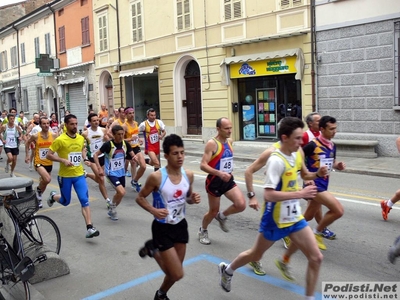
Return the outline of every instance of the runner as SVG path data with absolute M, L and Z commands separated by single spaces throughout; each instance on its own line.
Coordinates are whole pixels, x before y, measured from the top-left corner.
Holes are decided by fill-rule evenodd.
M 312 179 L 326 174 L 328 169 L 324 168 L 314 173 L 309 173 L 302 163 L 302 156 L 298 150 L 301 144 L 303 123 L 300 119 L 293 117 L 287 117 L 282 120 L 278 130 L 278 136 L 281 142 L 281 147 L 272 154 L 268 160 L 266 168 L 266 178 L 264 186 L 264 197 L 265 205 L 258 236 L 253 247 L 241 253 L 229 264 L 223 262 L 219 263 L 220 281 L 221 287 L 228 293 L 231 289 L 231 279 L 235 270 L 251 261 L 258 261 L 267 250 L 278 240 L 287 235 L 297 244 L 308 259 L 308 265 L 306 275 L 306 299 L 314 299 L 314 292 L 318 277 L 320 267 L 323 257 L 319 250 L 311 229 L 301 214 L 301 208 L 299 202 L 299 198 L 312 198 L 317 194 L 316 186 L 308 186 L 301 190 L 298 181 L 298 170 L 301 169 L 301 175 L 303 179 Z
M 39 125 L 40 117 L 39 113 L 34 113 L 33 116 L 33 118 L 27 128 L 26 133 L 26 139 L 29 139 L 30 136 L 37 133 L 41 131 L 41 127 Z M 29 148 L 31 151 L 30 157 L 29 170 L 32 171 L 33 171 L 34 151 L 35 144 L 33 143 L 32 142 L 29 146 Z
M 125 187 L 125 159 L 128 153 L 132 159 L 132 163 L 137 159 L 129 143 L 124 142 L 124 129 L 119 124 L 112 127 L 112 133 L 114 137 L 111 141 L 105 142 L 95 153 L 93 158 L 98 170 L 100 176 L 106 175 L 108 179 L 116 191 L 112 201 L 109 207 L 108 214 L 112 221 L 118 220 L 116 208 L 120 203 L 126 192 Z M 100 164 L 99 158 L 104 152 L 105 162 L 104 161 L 105 168 L 104 172 Z
M 221 229 L 225 232 L 229 231 L 226 224 L 227 218 L 230 215 L 242 212 L 246 207 L 246 202 L 242 193 L 236 184 L 232 175 L 233 167 L 233 151 L 230 138 L 232 131 L 232 122 L 228 119 L 223 117 L 216 120 L 217 136 L 209 140 L 205 146 L 204 153 L 200 165 L 200 169 L 208 174 L 205 184 L 208 197 L 209 207 L 209 211 L 204 215 L 201 226 L 198 233 L 198 239 L 201 244 L 209 245 L 211 242 L 208 236 L 208 226 L 214 218 L 218 221 Z M 224 211 L 220 211 L 220 200 L 222 195 L 225 195 L 233 204 L 228 207 Z
M 78 122 L 75 115 L 70 114 L 65 117 L 64 120 L 66 131 L 54 140 L 46 156 L 47 159 L 61 163 L 58 175 L 58 181 L 61 194 L 58 194 L 54 191 L 51 192 L 47 203 L 49 207 L 53 206 L 54 202 L 57 202 L 64 206 L 69 206 L 71 199 L 72 186 L 73 186 L 80 202 L 82 207 L 81 211 L 86 224 L 87 233 L 86 234 L 86 238 L 91 238 L 99 236 L 100 232 L 93 226 L 91 218 L 91 213 L 89 205 L 89 198 L 88 187 L 85 179 L 82 161 L 87 161 L 86 155 L 84 149 L 84 139 L 81 135 L 77 134 Z M 55 155 L 56 152 L 59 156 Z
M 94 155 L 108 139 L 107 136 L 107 132 L 105 128 L 99 128 L 99 119 L 96 113 L 91 113 L 88 117 L 88 121 L 90 126 L 87 130 L 82 133 L 82 137 L 83 136 L 87 142 L 88 148 L 88 156 L 89 162 L 84 162 L 92 169 L 93 173 L 87 173 L 85 177 L 88 177 L 94 181 L 99 184 L 99 189 L 102 195 L 106 202 L 108 208 L 112 201 L 109 199 L 107 190 L 105 185 L 104 178 L 104 174 L 102 175 L 99 174 L 99 170 L 94 160 Z M 104 154 L 99 155 L 99 164 L 104 171 Z
M 8 114 L 7 118 L 8 122 L 6 124 L 2 125 L 0 131 L 1 139 L 4 145 L 4 149 L 7 156 L 7 159 L 5 167 L 5 172 L 8 173 L 11 167 L 10 177 L 17 177 L 14 175 L 14 171 L 17 161 L 17 157 L 19 154 L 19 143 L 24 140 L 23 134 L 21 129 L 15 122 L 15 114 Z
M 160 120 L 156 118 L 156 112 L 153 108 L 147 109 L 147 120 L 143 122 L 139 125 L 139 131 L 144 133 L 145 147 L 145 154 L 149 155 L 149 160 L 146 160 L 146 162 L 154 167 L 154 171 L 156 171 L 161 167 L 160 154 L 160 141 L 165 137 L 166 133 L 165 127 L 164 123 Z
M 393 245 L 394 246 L 391 246 L 388 253 L 388 257 L 389 261 L 393 264 L 395 263 L 396 258 L 400 256 L 400 236 L 398 237 L 397 237 Z
M 54 113 L 53 112 L 50 116 L 50 128 L 53 133 L 57 133 L 58 134 L 60 130 L 60 128 L 59 123 L 57 119 L 57 115 Z
M 125 134 L 125 141 L 131 144 L 132 149 L 136 156 L 139 165 L 139 169 L 136 173 L 137 163 L 131 163 L 131 174 L 132 178 L 131 183 L 132 188 L 139 193 L 141 184 L 138 181 L 143 175 L 146 169 L 146 164 L 140 148 L 139 130 L 138 123 L 134 119 L 134 109 L 131 107 L 127 107 L 124 112 L 126 117 L 126 121 L 122 127 L 123 127 Z M 125 162 L 125 169 L 127 169 L 129 164 L 130 159 L 129 156 Z
M 41 126 L 41 131 L 30 136 L 27 140 L 25 144 L 25 151 L 26 155 L 25 162 L 30 165 L 30 161 L 29 148 L 31 143 L 35 143 L 34 159 L 34 163 L 35 169 L 40 176 L 39 180 L 39 184 L 36 188 L 36 196 L 38 200 L 39 204 L 39 208 L 42 208 L 42 195 L 45 191 L 47 186 L 51 180 L 51 174 L 53 162 L 46 158 L 47 153 L 53 141 L 58 135 L 49 130 L 50 126 L 50 121 L 46 117 L 42 117 L 39 122 L 40 128 Z
M 165 274 L 164 280 L 159 289 L 155 293 L 154 300 L 162 300 L 169 299 L 167 293 L 176 282 L 183 278 L 184 273 L 183 268 L 183 263 L 189 238 L 187 222 L 185 218 L 185 201 L 189 204 L 196 204 L 200 203 L 200 195 L 192 191 L 194 176 L 193 172 L 188 170 L 183 169 L 184 157 L 184 147 L 182 139 L 174 133 L 165 138 L 163 145 L 164 156 L 167 161 L 167 166 L 162 168 L 158 171 L 151 174 L 147 179 L 136 200 L 139 205 L 154 216 L 154 220 L 152 224 L 152 240 L 148 241 L 145 245 L 139 252 L 141 257 L 148 255 L 155 258 L 160 267 Z M 146 198 L 152 193 L 153 197 L 153 205 L 149 204 Z
M 101 104 L 101 109 L 98 115 L 100 122 L 99 126 L 105 128 L 107 126 L 109 115 L 108 116 L 108 111 L 105 104 Z
M 385 221 L 388 219 L 388 215 L 394 204 L 400 200 L 400 190 L 397 190 L 393 196 L 388 200 L 382 200 L 381 202 L 382 216 Z M 400 154 L 400 138 L 399 136 L 396 140 L 396 146 Z

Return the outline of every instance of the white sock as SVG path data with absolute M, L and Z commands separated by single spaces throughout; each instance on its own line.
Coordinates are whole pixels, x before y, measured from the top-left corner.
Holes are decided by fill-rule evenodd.
M 315 300 L 315 297 L 313 296 L 305 296 L 305 298 L 303 299 L 308 300 Z
M 108 198 L 106 198 L 105 200 L 106 202 L 110 202 L 112 201 Z
M 231 267 L 231 264 L 230 264 L 226 267 L 225 271 L 228 275 L 232 276 L 234 271 Z
M 206 229 L 202 229 L 204 228 L 200 227 L 200 231 L 203 233 L 204 232 L 208 230 Z
M 219 215 L 221 219 L 226 219 L 227 217 L 222 213 L 224 212 L 219 212 Z
M 318 231 L 315 227 L 314 232 L 314 233 L 319 234 L 322 232 Z
M 387 202 L 387 206 L 391 208 L 393 207 L 394 203 L 391 203 L 393 202 L 389 199 Z

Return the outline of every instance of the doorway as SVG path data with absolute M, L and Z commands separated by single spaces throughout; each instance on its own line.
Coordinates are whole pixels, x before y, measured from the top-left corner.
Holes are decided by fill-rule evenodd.
M 186 97 L 187 119 L 187 134 L 198 135 L 202 135 L 202 105 L 201 101 L 200 78 L 200 72 L 199 65 L 194 60 L 190 61 L 185 70 L 185 77 L 184 75 L 186 90 Z

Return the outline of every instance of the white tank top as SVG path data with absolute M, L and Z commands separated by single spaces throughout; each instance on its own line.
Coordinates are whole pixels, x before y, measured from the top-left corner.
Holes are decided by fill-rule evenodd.
M 90 142 L 89 146 L 90 148 L 91 157 L 93 157 L 95 152 L 96 152 L 100 149 L 104 142 L 104 134 L 100 127 L 98 127 L 96 131 L 93 131 L 90 126 L 87 130 L 88 130 L 88 134 L 87 136 Z M 104 153 L 100 155 L 97 157 L 101 157 L 104 156 Z
M 16 126 L 18 125 L 13 125 L 15 126 L 10 128 L 7 124 L 6 126 L 5 139 L 6 142 L 4 146 L 6 148 L 17 148 L 18 146 L 18 139 L 19 135 L 17 134 L 17 130 Z

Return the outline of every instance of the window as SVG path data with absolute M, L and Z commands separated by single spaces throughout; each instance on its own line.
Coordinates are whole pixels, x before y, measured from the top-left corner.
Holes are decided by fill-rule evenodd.
M 0 54 L 0 67 L 1 71 L 5 71 L 8 70 L 8 64 L 7 55 L 7 51 L 2 51 Z
M 303 4 L 303 0 L 279 0 L 280 7 L 281 9 L 300 6 Z
M 227 21 L 239 18 L 243 17 L 242 16 L 242 0 L 224 0 L 224 11 L 225 17 L 224 15 L 224 20 Z
M 27 89 L 23 89 L 23 93 L 22 110 L 25 112 L 29 112 L 29 106 L 28 91 Z
M 399 21 L 395 23 L 395 36 L 394 43 L 395 55 L 394 60 L 395 88 L 395 105 L 399 105 L 400 107 L 400 21 Z
M 107 26 L 107 22 L 106 15 L 105 15 L 98 18 L 99 32 L 99 45 L 100 51 L 103 51 L 108 50 L 108 45 Z
M 64 9 L 63 8 L 58 11 L 58 16 L 62 16 L 64 13 Z
M 80 2 L 81 6 L 86 5 L 88 2 L 88 0 L 80 0 Z
M 66 51 L 65 36 L 65 26 L 63 26 L 59 28 L 59 50 L 60 52 L 64 52 Z
M 50 37 L 50 33 L 46 33 L 48 34 L 45 34 L 45 53 L 49 55 L 51 54 L 51 46 Z
M 38 106 L 40 110 L 43 110 L 44 109 L 43 102 L 43 96 L 42 87 L 40 86 L 41 87 L 37 87 L 36 91 L 37 101 Z
M 26 62 L 25 46 L 25 43 L 21 43 L 20 47 L 21 55 L 21 64 L 25 64 Z
M 15 46 L 10 49 L 11 63 L 11 68 L 17 67 L 17 47 Z
M 89 27 L 89 17 L 86 17 L 81 19 L 81 23 L 82 37 L 82 45 L 86 45 L 90 44 Z
M 35 58 L 39 58 L 40 56 L 40 48 L 39 41 L 39 37 L 35 37 L 37 38 L 34 38 L 35 54 Z
M 178 30 L 182 30 L 191 28 L 190 19 L 190 5 L 189 0 L 177 0 L 177 24 Z
M 131 5 L 132 25 L 132 37 L 133 42 L 135 42 L 142 41 L 143 37 L 142 32 L 142 17 L 141 4 L 139 0 Z

